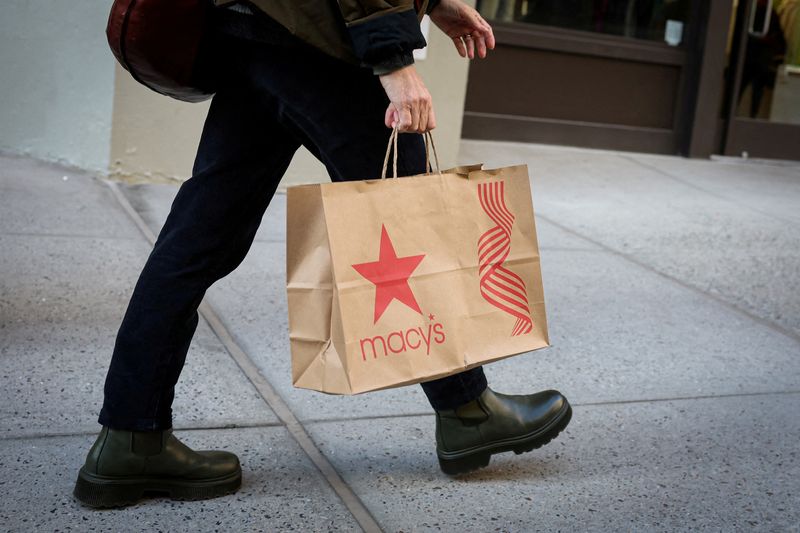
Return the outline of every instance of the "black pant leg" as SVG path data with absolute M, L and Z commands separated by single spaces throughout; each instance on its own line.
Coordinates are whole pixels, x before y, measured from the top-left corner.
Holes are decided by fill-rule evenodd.
M 275 120 L 274 104 L 269 97 L 241 88 L 231 88 L 220 90 L 214 98 L 205 125 L 192 177 L 182 185 L 174 200 L 170 213 L 136 285 L 118 334 L 104 389 L 105 400 L 98 422 L 113 428 L 136 430 L 157 430 L 171 427 L 171 407 L 175 387 L 198 321 L 197 308 L 209 286 L 232 271 L 244 259 L 275 189 L 299 145 Z
M 487 387 L 487 381 L 482 365 L 463 372 L 432 381 L 421 383 L 422 388 L 433 408 L 438 411 L 452 409 L 476 399 Z

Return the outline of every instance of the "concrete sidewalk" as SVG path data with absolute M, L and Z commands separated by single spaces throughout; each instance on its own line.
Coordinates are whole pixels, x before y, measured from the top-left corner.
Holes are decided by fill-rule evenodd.
M 285 195 L 275 196 L 248 259 L 233 274 L 211 288 L 177 393 L 175 430 L 191 447 L 224 447 L 240 455 L 246 479 L 236 495 L 203 502 L 173 502 L 157 498 L 123 510 L 92 511 L 79 506 L 70 496 L 75 476 L 96 433 L 104 377 L 119 322 L 150 245 L 146 235 L 158 231 L 177 189 L 168 185 L 115 186 L 74 171 L 19 158 L 0 158 L 0 483 L 0 530 L 333 531 L 381 528 L 387 531 L 800 531 L 800 252 L 800 165 L 708 161 L 518 144 L 464 141 L 462 162 L 484 161 L 489 167 L 528 163 L 532 179 L 553 348 L 491 364 L 486 370 L 493 388 L 515 394 L 553 387 L 562 390 L 574 404 L 573 424 L 555 442 L 531 454 L 495 456 L 489 468 L 456 480 L 440 474 L 434 453 L 433 418 L 418 386 L 349 397 L 332 397 L 291 387 L 284 286 Z

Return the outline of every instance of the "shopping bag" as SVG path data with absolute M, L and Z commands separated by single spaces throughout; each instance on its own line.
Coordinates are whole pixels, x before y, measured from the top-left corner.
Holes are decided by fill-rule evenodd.
M 334 394 L 353 394 L 416 383 L 455 374 L 470 368 L 549 345 L 538 248 L 527 166 L 523 165 L 487 170 L 477 165 L 409 177 L 298 186 L 287 188 L 287 285 L 293 385 Z

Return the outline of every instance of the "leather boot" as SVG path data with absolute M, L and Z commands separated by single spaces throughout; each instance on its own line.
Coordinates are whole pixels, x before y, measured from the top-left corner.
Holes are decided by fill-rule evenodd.
M 556 437 L 567 425 L 571 419 L 572 411 L 567 399 L 557 391 L 550 390 L 529 395 L 517 396 L 499 394 L 488 388 L 477 399 L 452 410 L 436 411 L 436 430 L 437 452 L 441 469 L 450 476 L 468 472 L 489 465 L 491 455 L 509 451 L 519 454 L 541 447 Z
M 206 499 L 235 492 L 241 484 L 241 469 L 237 455 L 222 451 L 194 451 L 182 443 L 173 435 L 171 430 L 147 432 L 116 430 L 103 427 L 78 475 L 74 495 L 79 501 L 91 507 L 119 507 L 137 502 L 147 492 L 166 494 L 173 499 L 190 500 Z

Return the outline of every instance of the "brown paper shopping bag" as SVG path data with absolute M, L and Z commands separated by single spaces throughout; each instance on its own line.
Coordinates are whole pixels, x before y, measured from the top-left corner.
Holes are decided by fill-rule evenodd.
M 527 167 L 523 165 L 490 170 L 475 166 L 411 177 L 290 187 L 288 191 L 287 238 L 287 282 L 290 337 L 294 386 L 335 394 L 353 394 L 435 379 L 516 354 L 549 346 L 538 249 Z

